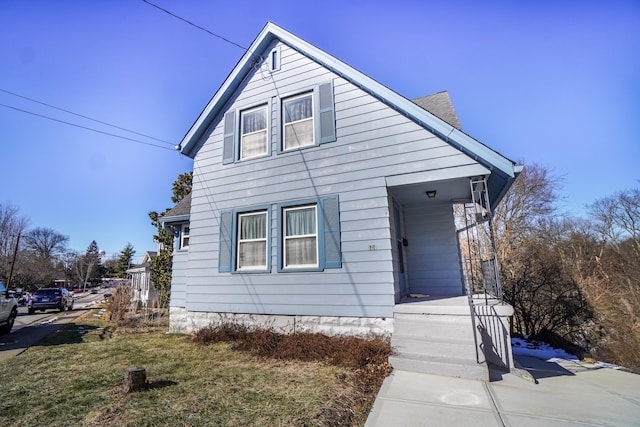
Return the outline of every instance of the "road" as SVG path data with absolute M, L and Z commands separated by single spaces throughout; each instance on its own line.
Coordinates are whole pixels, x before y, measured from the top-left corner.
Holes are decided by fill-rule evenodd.
M 56 310 L 47 310 L 43 312 L 37 311 L 33 315 L 28 314 L 26 307 L 19 307 L 18 314 L 11 333 L 0 337 L 0 363 L 5 360 L 21 353 L 44 337 L 80 316 L 84 311 L 90 308 L 103 299 L 102 293 L 97 294 L 87 294 L 76 297 L 74 304 L 74 309 L 71 311 L 60 312 Z

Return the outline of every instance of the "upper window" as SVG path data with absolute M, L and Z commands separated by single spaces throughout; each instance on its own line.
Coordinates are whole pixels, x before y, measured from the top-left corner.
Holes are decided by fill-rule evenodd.
M 280 48 L 276 46 L 276 48 L 272 50 L 269 56 L 269 71 L 273 72 L 276 71 L 280 70 L 281 60 L 280 52 Z
M 229 164 L 244 160 L 271 155 L 271 138 L 276 138 L 279 153 L 306 147 L 311 147 L 337 141 L 333 81 L 328 81 L 314 86 L 298 94 L 284 98 L 273 96 L 263 105 L 242 110 L 233 108 L 226 111 L 223 118 L 222 163 Z M 279 51 L 275 51 L 270 59 L 271 64 L 277 63 Z M 274 117 L 270 117 L 273 111 Z
M 240 153 L 240 159 L 245 159 L 259 156 L 267 154 L 267 109 L 265 105 L 257 108 L 252 109 L 241 112 L 241 130 Z
M 310 268 L 318 267 L 318 238 L 317 215 L 317 205 L 310 205 L 283 209 L 283 224 L 284 236 L 283 252 L 284 268 Z
M 238 214 L 237 225 L 237 270 L 263 270 L 267 269 L 267 211 Z
M 284 134 L 283 149 L 287 150 L 305 146 L 314 145 L 313 97 L 312 92 L 307 94 L 286 99 L 283 101 L 284 119 Z
M 188 249 L 189 245 L 189 241 L 190 229 L 189 224 L 183 224 L 181 227 L 180 234 L 179 249 L 184 250 L 184 249 Z

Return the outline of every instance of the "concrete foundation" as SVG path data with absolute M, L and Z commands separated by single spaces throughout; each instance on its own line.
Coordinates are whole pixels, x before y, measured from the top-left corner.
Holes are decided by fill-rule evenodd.
M 320 316 L 280 315 L 221 313 L 197 312 L 189 311 L 181 307 L 170 307 L 170 332 L 177 333 L 192 333 L 207 326 L 219 324 L 225 322 L 235 322 L 255 327 L 268 328 L 284 333 L 305 332 L 320 333 L 330 336 L 346 335 L 351 336 L 373 336 L 390 337 L 393 331 L 394 320 L 390 318 L 372 318 L 350 317 Z

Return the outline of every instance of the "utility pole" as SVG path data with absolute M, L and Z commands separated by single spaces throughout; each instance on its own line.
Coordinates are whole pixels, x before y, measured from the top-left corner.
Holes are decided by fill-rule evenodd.
M 21 234 L 19 232 L 16 239 L 16 242 L 13 253 L 11 265 L 9 274 L 6 288 L 9 290 L 13 273 L 19 242 Z

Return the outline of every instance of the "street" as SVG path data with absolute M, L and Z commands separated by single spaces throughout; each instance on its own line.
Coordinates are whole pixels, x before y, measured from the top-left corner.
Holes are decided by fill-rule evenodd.
M 20 306 L 18 310 L 18 315 L 11 333 L 6 335 L 0 336 L 0 362 L 10 357 L 16 356 L 41 339 L 45 336 L 78 317 L 86 310 L 95 305 L 103 299 L 103 290 L 96 294 L 84 294 L 75 298 L 74 307 L 72 311 L 59 312 L 58 310 L 46 310 L 43 312 L 37 311 L 33 314 L 28 314 L 26 306 Z

